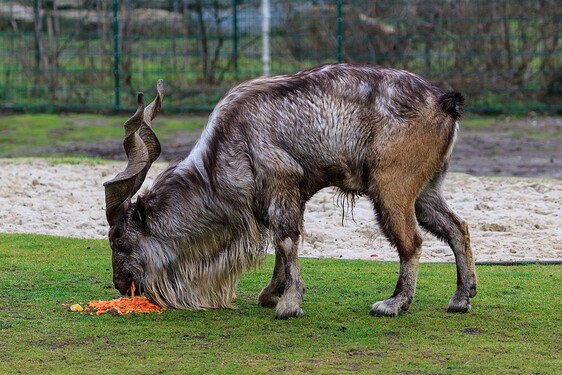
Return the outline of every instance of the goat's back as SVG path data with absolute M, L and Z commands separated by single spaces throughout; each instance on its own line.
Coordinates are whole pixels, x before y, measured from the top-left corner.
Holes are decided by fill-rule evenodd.
M 369 171 L 397 165 L 414 174 L 422 169 L 428 174 L 442 162 L 454 137 L 459 101 L 458 97 L 449 95 L 422 78 L 406 71 L 363 65 L 338 64 L 323 66 L 291 75 L 259 78 L 240 84 L 227 93 L 215 109 L 205 133 L 206 140 L 218 156 L 222 153 L 227 160 L 250 154 L 254 165 L 270 173 L 272 169 L 313 180 L 313 190 L 332 184 L 355 190 L 365 190 Z M 218 138 L 231 146 L 222 148 L 217 143 Z

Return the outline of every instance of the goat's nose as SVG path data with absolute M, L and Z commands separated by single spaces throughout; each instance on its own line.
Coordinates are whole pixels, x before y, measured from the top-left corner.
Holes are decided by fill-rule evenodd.
M 126 283 L 121 280 L 117 279 L 114 279 L 114 287 L 123 295 L 125 295 L 127 292 L 128 288 L 126 285 Z

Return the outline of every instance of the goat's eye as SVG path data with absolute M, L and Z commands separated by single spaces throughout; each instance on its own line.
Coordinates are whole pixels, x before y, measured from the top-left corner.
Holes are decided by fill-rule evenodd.
M 124 244 L 124 240 L 122 239 L 117 239 L 115 242 L 116 246 L 119 247 L 123 247 Z

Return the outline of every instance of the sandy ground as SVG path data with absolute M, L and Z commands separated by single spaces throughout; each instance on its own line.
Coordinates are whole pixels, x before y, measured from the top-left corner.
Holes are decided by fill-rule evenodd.
M 470 224 L 473 250 L 477 261 L 517 261 L 562 260 L 562 181 L 555 179 L 540 179 L 505 177 L 474 177 L 466 174 L 450 173 L 445 186 L 445 195 L 451 207 Z M 105 218 L 103 181 L 108 180 L 123 167 L 123 163 L 114 162 L 92 165 L 52 164 L 44 159 L 0 159 L 0 233 L 33 233 L 86 238 L 106 238 L 108 228 Z M 332 189 L 325 189 L 317 194 L 308 204 L 305 216 L 305 231 L 300 256 L 381 260 L 398 260 L 397 254 L 378 229 L 370 203 L 365 199 L 360 199 L 352 212 L 337 206 L 337 196 Z M 451 249 L 428 233 L 424 233 L 422 261 L 449 262 L 454 261 Z M 165 164 L 154 164 L 145 184 L 151 184 L 155 175 L 164 168 Z

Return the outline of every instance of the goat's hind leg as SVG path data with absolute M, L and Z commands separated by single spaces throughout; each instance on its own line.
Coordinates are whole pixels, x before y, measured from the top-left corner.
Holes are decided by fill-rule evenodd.
M 379 216 L 379 222 L 388 239 L 396 246 L 399 254 L 400 262 L 400 269 L 399 278 L 393 295 L 388 299 L 374 303 L 369 314 L 376 316 L 396 316 L 402 311 L 407 311 L 415 293 L 421 249 L 422 239 L 418 232 L 413 207 L 402 210 L 394 210 L 386 206 L 380 204 L 376 206 Z
M 456 260 L 457 274 L 457 288 L 450 301 L 448 307 L 448 312 L 468 312 L 471 308 L 470 299 L 476 295 L 476 277 L 474 261 L 470 243 L 470 238 L 467 224 L 449 208 L 441 192 L 441 184 L 444 177 L 444 171 L 440 171 L 440 173 L 423 189 L 416 202 L 416 215 L 419 222 L 422 226 L 439 238 L 447 242 L 453 251 Z

